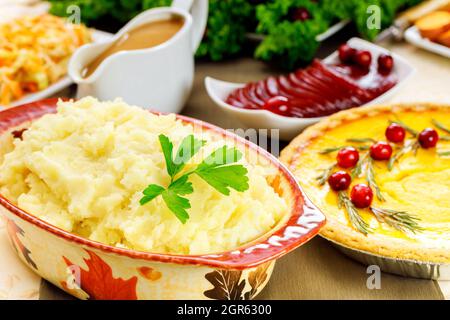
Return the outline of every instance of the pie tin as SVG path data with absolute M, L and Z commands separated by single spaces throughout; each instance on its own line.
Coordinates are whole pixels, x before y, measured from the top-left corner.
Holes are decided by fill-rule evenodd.
M 378 265 L 381 271 L 406 277 L 436 280 L 450 280 L 450 264 L 440 263 L 429 263 L 407 259 L 400 259 L 387 257 L 348 247 L 322 236 L 323 238 L 327 240 L 336 248 L 346 256 L 365 265 Z

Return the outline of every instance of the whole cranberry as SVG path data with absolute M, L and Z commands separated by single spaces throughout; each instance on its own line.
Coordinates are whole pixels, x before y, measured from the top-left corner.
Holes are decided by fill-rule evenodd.
M 406 130 L 400 125 L 396 123 L 391 123 L 387 128 L 385 132 L 385 135 L 388 141 L 390 141 L 394 143 L 399 143 L 404 141 L 406 134 Z
M 366 208 L 370 206 L 372 202 L 373 198 L 373 192 L 371 188 L 365 184 L 358 184 L 354 186 L 353 185 L 350 196 L 351 200 L 353 203 L 357 208 Z
M 426 149 L 435 147 L 437 143 L 439 140 L 439 136 L 435 129 L 430 128 L 426 128 L 428 129 L 425 129 L 419 134 L 418 139 L 421 146 L 421 147 Z
M 288 116 L 290 115 L 290 111 L 291 105 L 289 99 L 283 96 L 274 96 L 265 101 L 263 108 L 264 109 L 283 116 Z
M 351 168 L 355 166 L 359 160 L 359 153 L 355 148 L 351 147 L 347 147 L 340 150 L 337 155 L 337 161 L 338 165 L 342 168 Z
M 309 20 L 311 17 L 310 13 L 306 8 L 302 7 L 301 7 L 293 10 L 291 16 L 292 16 L 292 20 L 297 21 L 302 21 Z
M 351 178 L 349 174 L 347 172 L 343 171 L 339 171 L 335 173 L 334 173 L 328 178 L 328 182 L 332 190 L 337 191 L 347 190 L 351 182 Z
M 392 56 L 387 54 L 381 54 L 378 58 L 377 63 L 378 61 L 378 70 L 382 73 L 387 74 L 391 72 L 393 68 L 394 64 L 394 61 Z
M 390 159 L 391 156 L 393 151 L 391 146 L 386 142 L 381 142 L 374 143 L 370 148 L 370 153 L 371 157 L 375 160 L 386 160 Z
M 353 62 L 354 57 L 356 53 L 356 49 L 355 49 L 351 47 L 347 44 L 345 43 L 340 46 L 338 50 L 339 55 L 339 59 L 340 59 L 342 63 L 346 63 L 347 64 Z
M 372 57 L 370 52 L 365 50 L 360 50 L 362 51 L 357 51 L 354 57 L 354 59 L 355 63 L 361 67 L 368 69 L 370 66 L 372 61 Z

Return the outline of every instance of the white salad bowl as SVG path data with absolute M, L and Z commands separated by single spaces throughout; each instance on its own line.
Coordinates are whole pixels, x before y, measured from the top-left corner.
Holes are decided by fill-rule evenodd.
M 305 128 L 319 121 L 326 117 L 304 118 L 298 118 L 282 116 L 266 110 L 253 110 L 237 108 L 225 102 L 230 93 L 234 90 L 246 86 L 242 83 L 235 83 L 218 80 L 210 77 L 205 77 L 205 83 L 206 89 L 211 99 L 221 108 L 248 128 L 263 129 L 274 130 L 279 130 L 279 137 L 283 140 L 290 140 L 300 133 Z M 368 50 L 374 58 L 381 54 L 388 53 L 394 57 L 394 71 L 398 78 L 397 84 L 387 91 L 365 105 L 369 105 L 378 104 L 388 99 L 399 90 L 414 73 L 415 69 L 402 57 L 383 48 L 374 44 L 359 38 L 352 38 L 347 42 L 350 46 L 360 50 Z M 323 60 L 324 63 L 331 64 L 338 62 L 338 52 L 336 51 Z

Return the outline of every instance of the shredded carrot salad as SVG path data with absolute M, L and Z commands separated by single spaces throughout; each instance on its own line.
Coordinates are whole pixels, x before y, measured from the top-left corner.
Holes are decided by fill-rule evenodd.
M 0 105 L 5 106 L 27 94 L 42 90 L 58 80 L 67 73 L 67 62 L 77 47 L 92 41 L 89 29 L 82 25 L 72 24 L 61 18 L 46 14 L 38 16 L 25 16 L 0 25 Z

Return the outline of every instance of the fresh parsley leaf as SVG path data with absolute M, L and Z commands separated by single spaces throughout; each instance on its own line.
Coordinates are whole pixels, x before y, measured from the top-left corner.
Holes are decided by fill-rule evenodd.
M 193 190 L 192 183 L 188 182 L 189 175 L 184 175 L 172 183 L 171 184 L 168 189 L 180 195 L 185 195 L 193 193 Z
M 185 224 L 189 218 L 189 213 L 185 210 L 191 208 L 191 206 L 189 200 L 180 196 L 175 192 L 169 189 L 165 191 L 162 194 L 163 199 L 167 206 L 176 216 L 183 224 Z
M 166 189 L 156 184 L 151 184 L 143 191 L 144 197 L 140 199 L 140 204 L 143 205 L 149 202 L 161 194 Z
M 162 134 L 160 135 L 159 136 L 159 140 L 164 156 L 166 164 L 167 171 L 170 176 L 173 177 L 176 169 L 176 166 L 173 160 L 173 145 L 167 136 L 166 136 Z
M 175 167 L 175 175 L 182 170 L 187 162 L 205 145 L 206 141 L 197 139 L 192 135 L 188 135 L 190 136 L 185 137 L 180 145 L 178 150 L 174 161 Z
M 155 198 L 160 195 L 162 195 L 163 199 L 167 206 L 184 225 L 189 217 L 188 213 L 185 209 L 190 208 L 190 204 L 188 199 L 181 197 L 183 195 L 191 194 L 193 191 L 192 183 L 188 182 L 188 175 L 185 175 L 171 183 L 167 189 L 155 184 L 150 185 L 143 191 L 144 197 L 139 201 L 142 206 Z
M 211 153 L 208 157 L 204 159 L 200 165 L 198 166 L 197 170 L 201 170 L 205 168 L 210 168 L 233 163 L 239 161 L 242 157 L 242 153 L 235 148 L 224 146 L 221 148 L 217 149 Z
M 196 174 L 215 189 L 225 195 L 230 195 L 230 187 L 240 192 L 246 191 L 249 187 L 248 183 L 247 170 L 243 165 L 228 165 L 238 161 L 242 158 L 242 154 L 238 149 L 224 146 L 218 149 L 213 152 L 206 158 L 202 162 L 195 171 Z
M 204 168 L 200 170 L 196 170 L 197 175 L 214 188 L 221 193 L 228 196 L 230 193 L 230 187 L 240 192 L 246 191 L 249 187 L 247 174 L 248 172 L 244 166 L 240 165 L 227 165 L 229 166 L 211 167 Z
M 197 139 L 192 135 L 185 137 L 181 143 L 177 151 L 175 159 L 173 159 L 173 145 L 167 136 L 162 134 L 158 136 L 162 148 L 166 163 L 167 170 L 172 179 L 178 173 L 184 168 L 186 164 L 200 149 L 207 141 Z
M 192 208 L 188 199 L 180 196 L 193 193 L 192 183 L 188 182 L 189 175 L 185 175 L 170 184 L 167 190 L 162 193 L 163 199 L 167 206 L 184 225 L 189 218 L 189 215 L 186 210 L 187 209 Z

